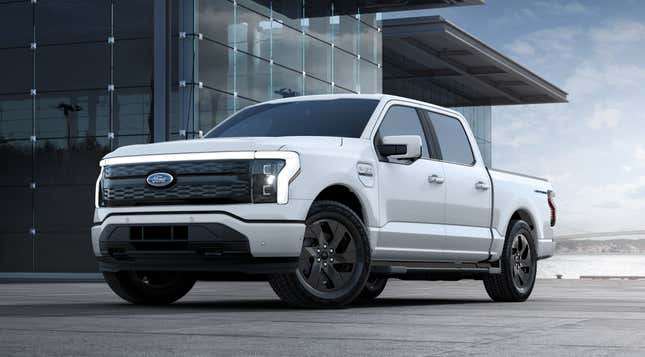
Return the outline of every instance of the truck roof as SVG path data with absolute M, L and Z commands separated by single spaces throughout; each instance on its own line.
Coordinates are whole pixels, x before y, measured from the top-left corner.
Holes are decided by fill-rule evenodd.
M 320 95 L 308 95 L 285 98 L 276 99 L 257 104 L 255 105 L 271 103 L 282 103 L 302 101 L 313 100 L 328 100 L 344 98 L 353 99 L 363 99 L 382 100 L 386 101 L 391 100 L 399 100 L 422 105 L 434 107 L 452 112 L 454 115 L 462 117 L 464 116 L 462 114 L 452 109 L 404 97 L 386 94 L 324 94 Z

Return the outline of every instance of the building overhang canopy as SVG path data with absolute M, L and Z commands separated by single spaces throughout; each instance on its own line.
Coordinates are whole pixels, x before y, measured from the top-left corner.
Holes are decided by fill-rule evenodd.
M 291 18 L 303 18 L 328 16 L 332 15 L 331 10 L 333 5 L 334 12 L 333 15 L 344 14 L 387 12 L 426 9 L 484 4 L 484 0 L 323 0 L 317 1 L 287 0 L 253 0 L 256 2 L 267 7 L 272 6 L 273 10 Z
M 447 106 L 500 105 L 517 104 L 557 103 L 567 102 L 567 93 L 515 62 L 439 16 L 421 17 L 383 20 L 383 92 L 403 96 Z

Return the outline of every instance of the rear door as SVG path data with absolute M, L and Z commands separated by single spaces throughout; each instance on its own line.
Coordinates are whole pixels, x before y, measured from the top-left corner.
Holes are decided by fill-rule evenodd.
M 440 259 L 442 255 L 440 250 L 444 241 L 445 203 L 446 189 L 441 181 L 444 175 L 442 162 L 431 159 L 431 154 L 426 135 L 427 131 L 423 126 L 416 108 L 404 105 L 395 104 L 388 107 L 374 139 L 375 148 L 383 137 L 397 135 L 419 135 L 422 140 L 422 157 L 412 162 L 393 162 L 381 156 L 378 163 L 380 221 L 382 225 L 379 230 L 376 249 L 373 255 L 374 260 L 419 260 L 424 261 Z M 429 180 L 430 177 L 436 177 L 440 180 Z
M 444 166 L 446 197 L 446 246 L 454 260 L 461 261 L 478 261 L 487 259 L 492 238 L 490 230 L 492 202 L 492 192 L 490 178 L 481 158 L 473 152 L 471 144 L 476 145 L 473 139 L 468 137 L 464 122 L 456 117 L 433 111 L 425 111 L 424 119 L 429 125 L 438 145 L 438 155 Z

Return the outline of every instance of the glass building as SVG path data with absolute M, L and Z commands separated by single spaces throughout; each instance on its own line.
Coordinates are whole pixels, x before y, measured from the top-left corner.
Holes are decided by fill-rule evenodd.
M 100 157 L 120 146 L 168 140 L 192 139 L 241 108 L 270 99 L 313 94 L 344 93 L 391 93 L 452 107 L 465 114 L 472 126 L 485 158 L 491 164 L 491 105 L 563 101 L 567 94 L 557 93 L 554 87 L 495 52 L 504 68 L 496 73 L 477 53 L 490 50 L 479 42 L 462 72 L 452 62 L 448 65 L 457 75 L 443 69 L 432 56 L 445 59 L 461 50 L 448 48 L 451 39 L 438 39 L 440 44 L 423 42 L 432 35 L 427 29 L 407 35 L 401 32 L 410 22 L 382 19 L 387 11 L 479 4 L 480 0 L 429 0 L 361 7 L 362 1 L 197 0 L 0 0 L 0 215 L 0 274 L 96 272 L 96 268 L 88 232 L 92 221 L 94 188 Z M 479 80 L 508 83 L 490 97 Z M 404 46 L 409 41 L 430 57 L 415 63 L 410 59 L 420 57 Z M 521 90 L 516 101 L 504 102 L 516 94 L 503 95 L 514 81 Z M 438 56 L 432 46 L 453 50 Z M 411 23 L 440 23 L 418 18 Z M 488 72 L 471 71 L 488 67 Z

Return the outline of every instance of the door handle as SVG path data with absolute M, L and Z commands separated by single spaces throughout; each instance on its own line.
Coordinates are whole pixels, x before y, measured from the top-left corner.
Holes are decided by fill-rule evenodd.
M 435 174 L 432 175 L 428 177 L 428 181 L 429 183 L 442 184 L 444 183 L 445 179 L 444 177 L 441 177 Z
M 478 181 L 475 185 L 476 189 L 484 191 L 489 189 L 489 185 L 485 183 L 482 181 Z

